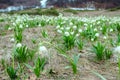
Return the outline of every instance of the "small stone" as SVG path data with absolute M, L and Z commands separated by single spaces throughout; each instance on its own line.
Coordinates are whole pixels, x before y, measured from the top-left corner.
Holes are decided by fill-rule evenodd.
M 48 58 L 49 57 L 47 48 L 44 46 L 40 46 L 39 48 L 39 52 L 38 50 L 40 56 L 43 57 L 47 57 Z
M 119 58 L 120 58 L 120 46 L 118 46 L 114 48 L 113 51 L 113 61 L 117 63 Z

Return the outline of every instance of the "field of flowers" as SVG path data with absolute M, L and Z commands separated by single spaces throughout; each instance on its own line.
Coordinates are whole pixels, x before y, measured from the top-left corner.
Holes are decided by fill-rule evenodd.
M 66 17 L 61 14 L 60 13 L 58 17 L 52 16 L 43 16 L 35 15 L 37 16 L 21 15 L 12 15 L 2 14 L 0 17 L 0 63 L 1 61 L 0 68 L 0 80 L 44 80 L 49 79 L 54 80 L 115 80 L 119 80 L 120 74 L 120 57 L 119 59 L 120 51 L 120 16 L 114 17 L 98 16 L 94 17 L 90 17 L 86 16 L 87 17 L 68 16 Z

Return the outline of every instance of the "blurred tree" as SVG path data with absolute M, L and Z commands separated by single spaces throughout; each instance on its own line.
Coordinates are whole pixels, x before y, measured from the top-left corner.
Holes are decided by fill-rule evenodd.
M 3 4 L 7 4 L 12 5 L 13 4 L 12 0 L 0 0 L 0 4 L 3 3 Z

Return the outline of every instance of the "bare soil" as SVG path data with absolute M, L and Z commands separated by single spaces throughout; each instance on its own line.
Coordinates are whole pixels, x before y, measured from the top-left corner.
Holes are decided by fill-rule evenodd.
M 74 14 L 74 16 L 81 16 L 79 17 L 83 16 L 81 17 L 86 16 L 100 16 L 101 15 L 106 16 L 110 17 L 109 16 L 113 17 L 114 16 L 120 16 L 120 10 L 116 11 L 112 11 L 102 10 L 100 11 L 79 11 L 78 14 Z M 71 16 L 72 13 L 64 13 L 65 16 Z

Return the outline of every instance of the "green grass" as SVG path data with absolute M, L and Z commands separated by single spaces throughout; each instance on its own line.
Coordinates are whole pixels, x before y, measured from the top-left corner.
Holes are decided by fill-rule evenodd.
M 0 33 L 1 31 L 0 35 L 2 36 L 5 36 L 6 34 L 6 32 L 1 30 Z
M 78 49 L 82 50 L 84 45 L 84 43 L 82 39 L 78 40 L 76 42 Z
M 106 48 L 106 46 L 99 42 L 95 45 L 93 45 L 92 51 L 95 53 L 98 60 L 106 60 L 111 58 L 112 52 L 112 51 Z
M 5 20 L 1 18 L 0 17 L 0 22 L 4 22 Z
M 14 29 L 14 36 L 17 43 L 21 43 L 23 38 L 23 33 L 22 35 L 23 29 L 19 28 L 19 26 L 16 26 Z
M 46 62 L 46 58 L 42 58 L 38 57 L 34 62 L 34 67 L 30 66 L 29 64 L 25 64 L 27 68 L 31 69 L 37 77 L 39 77 L 41 73 L 44 69 L 45 64 Z
M 29 9 L 21 11 L 16 11 L 8 12 L 8 14 L 17 14 L 24 15 L 22 14 L 35 15 L 47 15 L 58 16 L 59 15 L 59 11 L 58 13 L 57 9 L 53 8 L 49 9 Z
M 120 6 L 117 7 L 109 9 L 107 10 L 110 11 L 115 11 L 120 10 Z
M 17 69 L 12 68 L 14 67 L 8 66 L 7 68 L 7 72 L 11 80 L 16 80 L 14 79 L 18 78 L 17 73 Z
M 105 77 L 100 74 L 96 72 L 92 71 L 92 73 L 99 77 L 101 80 L 107 80 Z
M 33 51 L 29 49 L 25 46 L 20 46 L 22 47 L 18 47 L 14 49 L 14 57 L 18 62 L 23 63 L 29 60 L 30 59 L 32 59 L 34 55 L 35 51 Z
M 55 9 L 47 9 L 45 10 L 37 12 L 41 15 L 49 15 L 58 16 L 59 14 L 59 12 Z
M 74 13 L 72 14 L 78 14 L 78 11 L 70 9 L 67 9 L 62 12 Z
M 63 38 L 65 46 L 67 49 L 68 50 L 72 48 L 73 46 L 74 48 L 75 42 L 75 36 L 74 35 L 66 36 L 64 34 Z

